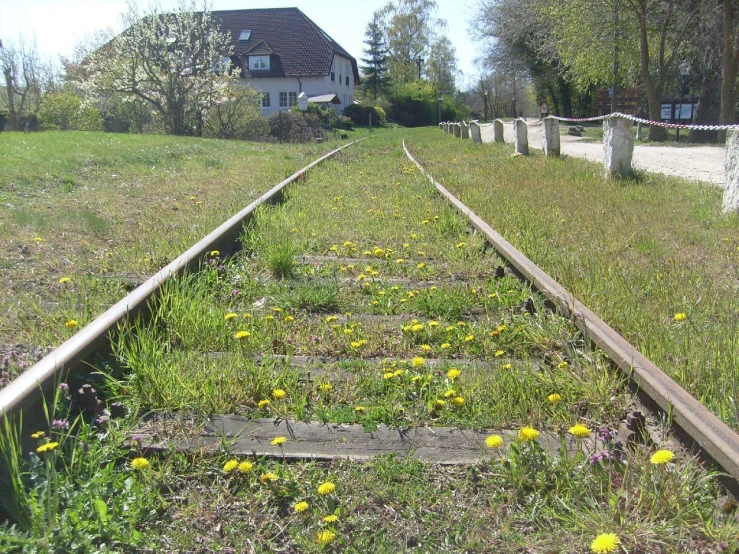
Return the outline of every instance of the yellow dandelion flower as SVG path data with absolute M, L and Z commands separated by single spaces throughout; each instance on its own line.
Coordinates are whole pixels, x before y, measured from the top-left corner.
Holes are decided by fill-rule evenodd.
M 272 439 L 271 444 L 274 445 L 280 446 L 284 444 L 288 440 L 287 437 L 281 436 L 279 436 Z
M 366 411 L 366 408 L 363 406 L 356 406 L 355 408 L 355 412 L 361 413 Z
M 319 388 L 320 388 L 320 390 L 324 392 L 328 392 L 332 390 L 333 388 L 334 387 L 330 384 L 332 383 L 322 383 Z
M 278 307 L 274 307 L 273 306 L 272 311 L 276 313 L 281 313 L 283 311 L 282 308 Z
M 430 345 L 426 344 L 422 344 L 420 347 L 423 352 L 429 352 L 433 349 L 432 348 Z
M 677 312 L 674 316 L 675 321 L 679 321 L 677 322 L 684 321 L 688 317 L 686 313 L 680 312 L 678 314 Z
M 324 522 L 328 523 L 332 523 L 337 521 L 338 520 L 338 516 L 334 514 L 332 514 L 325 516 L 323 519 Z
M 238 340 L 240 340 L 248 337 L 252 334 L 250 332 L 243 330 L 234 334 L 234 338 Z
M 399 369 L 393 372 L 394 376 L 400 376 L 404 374 L 404 371 Z
M 274 320 L 274 316 L 270 315 L 266 315 L 265 318 L 266 321 L 270 321 Z
M 504 444 L 503 438 L 498 434 L 488 436 L 485 440 L 486 446 L 492 449 L 496 449 L 500 447 Z
M 435 320 L 431 320 L 433 321 L 429 321 L 428 324 L 429 327 L 437 327 L 439 326 L 439 322 Z
M 558 369 L 563 369 L 567 367 L 568 367 L 569 363 L 567 361 L 563 361 L 557 364 L 557 366 Z
M 509 363 L 502 365 L 502 369 L 506 370 L 510 370 L 512 367 L 513 366 Z
M 673 452 L 669 450 L 657 450 L 650 458 L 650 462 L 655 465 L 664 464 L 669 462 L 673 460 L 674 456 Z
M 449 389 L 444 393 L 444 397 L 449 398 L 456 395 L 456 391 L 453 389 Z
M 423 365 L 424 363 L 424 358 L 420 357 L 414 357 L 411 361 L 412 366 L 415 367 L 419 367 Z
M 411 329 L 412 332 L 417 333 L 423 330 L 424 329 L 424 325 L 419 323 L 412 326 Z
M 334 532 L 325 529 L 317 533 L 317 540 L 318 544 L 323 546 L 331 544 L 335 540 L 336 536 Z
M 397 258 L 399 259 L 396 259 L 396 263 L 398 264 L 402 264 L 406 261 L 405 260 L 401 258 Z
M 425 268 L 427 264 L 425 262 L 421 262 L 417 264 L 417 269 L 421 269 Z
M 455 379 L 461 375 L 461 371 L 460 370 L 456 368 L 452 368 L 447 372 L 447 376 L 450 380 L 454 380 Z
M 59 279 L 59 283 L 61 284 L 65 284 L 71 282 L 71 278 L 67 277 L 63 277 Z
M 569 428 L 568 432 L 576 437 L 581 438 L 586 438 L 590 436 L 590 431 L 585 425 L 577 424 Z
M 343 333 L 348 336 L 349 334 L 350 336 L 353 332 L 353 329 L 349 328 L 345 328 L 344 330 L 343 328 Z
M 238 317 L 238 315 L 237 313 L 229 312 L 224 315 L 224 318 L 226 321 L 234 319 Z
M 505 353 L 505 351 L 501 350 L 497 350 L 494 354 L 495 357 L 502 357 Z
M 446 401 L 440 399 L 436 399 L 434 403 L 434 408 L 437 409 L 444 408 L 442 407 L 446 406 Z
M 36 450 L 37 452 L 42 453 L 48 452 L 53 450 L 59 446 L 59 442 L 49 442 L 39 446 Z
M 351 241 L 347 241 L 343 243 L 343 246 L 346 248 L 350 248 L 354 246 L 354 245 Z
M 470 342 L 474 341 L 475 337 L 473 334 L 469 334 L 471 335 L 467 335 L 464 339 L 465 342 Z
M 383 374 L 383 379 L 391 379 L 396 376 L 394 372 L 386 372 L 384 373 Z
M 253 468 L 253 464 L 252 463 L 248 461 L 243 461 L 245 462 L 241 462 L 238 466 L 238 471 L 243 474 L 246 474 L 251 472 Z
M 373 251 L 373 254 L 376 256 L 381 256 L 384 254 L 384 250 L 378 247 L 375 247 Z
M 460 320 L 457 324 L 458 327 L 465 327 L 466 325 L 466 323 L 461 321 Z
M 305 511 L 309 508 L 309 503 L 305 501 L 299 501 L 301 502 L 296 503 L 293 508 L 294 508 L 295 512 L 300 513 L 301 513 Z
M 333 244 L 329 249 L 329 251 L 337 251 L 339 247 L 337 246 L 339 245 Z
M 500 332 L 504 331 L 507 328 L 506 325 L 502 324 L 503 325 L 498 326 L 497 330 Z
M 329 323 L 337 320 L 337 316 L 327 316 L 325 319 L 326 322 Z
M 234 471 L 234 470 L 238 468 L 239 463 L 237 460 L 233 459 L 226 462 L 223 467 L 223 471 L 226 473 L 230 473 Z
M 457 396 L 453 398 L 452 402 L 457 406 L 463 406 L 465 403 L 466 402 L 464 398 L 460 396 Z
M 466 245 L 466 243 L 465 242 L 461 242 L 456 245 L 456 248 L 460 248 L 460 249 L 465 247 Z
M 272 390 L 272 394 L 275 399 L 281 399 L 285 398 L 286 394 L 287 394 L 285 390 L 277 388 L 276 388 Z
M 268 472 L 261 475 L 260 478 L 261 481 L 266 484 L 269 484 L 278 480 L 279 478 L 277 475 L 271 472 Z
M 132 469 L 139 471 L 145 469 L 149 467 L 150 463 L 146 458 L 141 457 L 137 457 L 131 461 L 131 465 Z
M 78 322 L 76 320 L 72 319 L 68 320 L 67 320 L 65 324 L 65 327 L 70 329 L 74 328 L 78 326 Z
M 419 375 L 415 375 L 417 376 L 412 377 L 411 382 L 415 383 L 421 380 L 423 378 Z
M 38 431 L 32 434 L 31 433 L 31 437 L 36 439 L 41 438 L 45 436 L 45 432 L 43 431 Z
M 260 408 L 264 408 L 269 406 L 270 405 L 270 401 L 267 399 L 263 399 L 259 401 L 257 405 Z
M 209 252 L 209 255 L 212 257 L 216 257 L 220 256 L 220 251 L 218 250 L 213 250 Z
M 548 396 L 547 399 L 551 404 L 556 404 L 560 402 L 561 400 L 561 396 L 557 393 L 553 393 Z
M 518 436 L 520 440 L 525 441 L 535 441 L 539 436 L 539 432 L 533 428 L 529 426 L 524 426 L 519 432 Z
M 327 495 L 331 494 L 335 491 L 336 487 L 333 482 L 327 481 L 318 486 L 317 491 L 320 495 Z
M 448 343 L 442 343 L 440 346 L 441 349 L 449 349 L 451 346 L 451 344 L 447 342 Z
M 43 242 L 43 238 L 37 236 L 37 237 L 34 238 L 34 242 L 35 241 L 38 243 Z
M 615 551 L 620 543 L 619 537 L 614 533 L 605 533 L 597 536 L 591 543 L 591 551 L 597 554 L 607 554 Z

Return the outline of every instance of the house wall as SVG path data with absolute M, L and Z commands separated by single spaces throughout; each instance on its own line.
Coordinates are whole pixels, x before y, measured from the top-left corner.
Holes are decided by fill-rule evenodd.
M 270 108 L 262 108 L 263 115 L 268 116 L 288 108 L 279 108 L 279 92 L 294 92 L 299 95 L 301 91 L 306 93 L 309 97 L 333 93 L 337 94 L 343 104 L 333 107 L 341 111 L 348 105 L 352 104 L 354 100 L 354 81 L 351 68 L 351 63 L 348 59 L 335 54 L 332 69 L 335 80 L 331 81 L 331 74 L 321 77 L 301 77 L 299 81 L 297 77 L 273 78 L 256 78 L 240 81 L 261 92 L 270 94 Z M 348 76 L 349 84 L 345 84 Z

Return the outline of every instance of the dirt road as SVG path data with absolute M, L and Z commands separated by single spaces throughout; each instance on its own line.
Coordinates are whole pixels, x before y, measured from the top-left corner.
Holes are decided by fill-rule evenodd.
M 725 158 L 725 146 L 695 146 L 683 147 L 661 146 L 638 146 L 634 147 L 633 163 L 636 168 L 650 172 L 656 172 L 708 183 L 724 188 L 725 184 L 724 162 Z M 571 136 L 566 134 L 567 127 L 563 125 L 561 137 L 561 154 L 583 158 L 602 163 L 603 151 L 602 143 L 584 142 L 584 138 Z M 541 126 L 535 125 L 529 127 L 529 145 L 533 148 L 542 148 L 542 135 Z M 513 142 L 512 124 L 505 124 L 504 129 L 504 138 L 506 142 Z M 492 141 L 492 126 L 483 130 L 483 140 L 489 136 Z

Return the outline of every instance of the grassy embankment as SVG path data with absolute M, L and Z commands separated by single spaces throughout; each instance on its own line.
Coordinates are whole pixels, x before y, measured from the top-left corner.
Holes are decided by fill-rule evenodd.
M 115 348 L 122 374 L 100 387 L 119 397 L 133 416 L 151 411 L 178 413 L 186 419 L 166 418 L 158 429 L 160 441 L 180 436 L 204 415 L 222 411 L 254 418 L 360 423 L 368 429 L 382 422 L 394 427 L 439 426 L 520 430 L 526 425 L 558 436 L 563 448 L 577 443 L 575 423 L 606 435 L 633 399 L 601 353 L 590 349 L 566 320 L 546 312 L 536 295 L 537 314 L 527 316 L 520 307 L 531 293 L 512 277 L 492 278 L 498 259 L 406 160 L 395 136 L 374 137 L 313 171 L 307 180 L 290 188 L 284 205 L 262 209 L 244 234 L 245 255 L 223 261 L 215 253 L 212 266 L 198 275 L 171 282 L 153 308 L 154 320 L 136 323 Z M 656 446 L 618 452 L 608 440 L 598 458 L 544 451 L 527 431 L 500 447 L 495 439 L 478 445 L 485 460 L 464 466 L 443 467 L 386 455 L 367 463 L 298 461 L 232 455 L 228 439 L 219 452 L 150 457 L 123 444 L 134 419 L 114 419 L 106 429 L 77 418 L 78 437 L 57 424 L 43 430 L 54 443 L 27 472 L 36 478 L 1 498 L 17 502 L 14 519 L 21 527 L 1 531 L 0 543 L 114 551 L 395 552 L 410 550 L 441 552 L 560 552 L 617 551 L 615 536 L 628 552 L 705 552 L 739 547 L 739 528 L 733 515 L 720 512 L 715 477 L 683 452 L 655 454 Z M 292 355 L 335 355 L 339 360 L 303 367 L 289 362 Z M 65 391 L 55 417 L 67 419 Z
M 721 215 L 721 189 L 648 173 L 635 180 L 603 180 L 599 164 L 572 158 L 548 159 L 538 150 L 529 157 L 511 157 L 512 146 L 463 142 L 432 128 L 413 132 L 406 141 L 414 156 L 442 183 L 499 232 L 606 321 L 731 426 L 739 430 L 739 282 L 736 275 L 739 264 L 739 215 Z

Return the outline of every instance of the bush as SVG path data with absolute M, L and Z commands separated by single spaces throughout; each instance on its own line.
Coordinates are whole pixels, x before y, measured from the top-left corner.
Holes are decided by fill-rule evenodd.
M 269 117 L 268 121 L 270 134 L 281 142 L 288 142 L 292 143 L 309 142 L 318 137 L 324 138 L 324 130 L 317 115 L 309 112 L 289 111 L 284 112 L 279 112 Z
M 356 125 L 363 126 L 369 126 L 370 113 L 372 117 L 372 124 L 376 126 L 381 126 L 385 119 L 379 114 L 376 107 L 357 104 L 348 105 L 344 110 L 344 116 L 351 119 Z
M 240 86 L 227 86 L 220 98 L 206 113 L 203 128 L 203 135 L 212 138 L 237 139 L 246 139 L 253 140 L 265 137 L 269 131 L 269 126 L 266 119 L 261 113 L 261 109 L 259 103 L 260 93 L 248 87 Z
M 384 123 L 386 121 L 387 117 L 385 110 L 382 107 L 378 106 L 374 106 L 374 109 L 377 114 L 380 121 Z
M 434 88 L 429 82 L 415 81 L 402 86 L 390 98 L 391 105 L 388 117 L 394 121 L 406 127 L 413 127 L 430 125 L 436 122 L 438 110 L 437 94 Z
M 353 130 L 355 125 L 353 121 L 349 118 L 341 115 L 337 110 L 322 107 L 316 104 L 309 103 L 308 106 L 307 112 L 316 115 L 323 126 L 327 129 L 332 129 Z
M 103 122 L 99 110 L 83 102 L 82 98 L 69 91 L 60 91 L 50 93 L 46 96 L 39 107 L 38 118 L 40 125 L 46 130 L 72 130 L 95 131 L 102 130 Z

